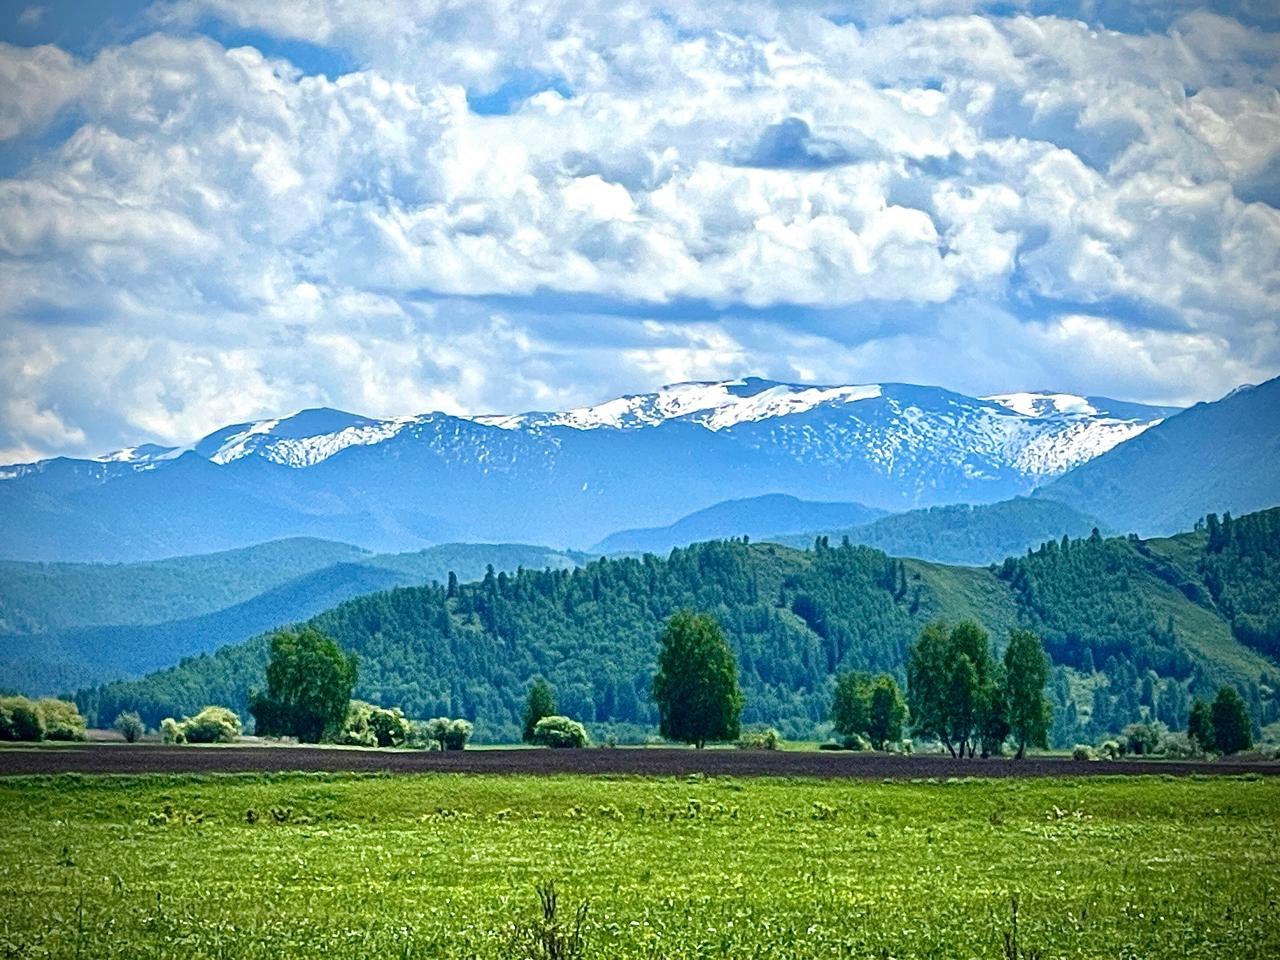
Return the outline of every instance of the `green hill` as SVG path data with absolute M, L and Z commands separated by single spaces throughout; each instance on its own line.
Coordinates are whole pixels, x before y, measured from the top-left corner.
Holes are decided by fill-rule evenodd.
M 1093 537 L 1046 544 L 1042 549 L 991 568 L 954 567 L 891 557 L 866 547 L 819 543 L 810 551 L 730 540 L 702 543 L 660 558 L 603 559 L 576 569 L 493 574 L 450 591 L 439 585 L 397 589 L 347 601 L 311 621 L 361 658 L 359 697 L 402 706 L 411 716 L 454 715 L 474 720 L 481 738 L 514 738 L 522 698 L 533 675 L 545 675 L 556 687 L 560 710 L 590 722 L 652 725 L 656 715 L 647 695 L 662 620 L 681 607 L 709 610 L 720 619 L 738 655 L 747 702 L 744 721 L 774 723 L 791 735 L 811 733 L 825 718 L 832 672 L 845 667 L 902 674 L 906 648 L 923 624 L 938 618 L 978 617 L 1000 642 L 1010 627 L 1022 623 L 1041 631 L 1054 660 L 1055 737 L 1060 743 L 1113 730 L 1144 716 L 1182 725 L 1189 695 L 1226 681 L 1239 685 L 1260 725 L 1277 717 L 1275 664 L 1238 640 L 1197 564 L 1208 557 L 1208 539 L 1200 532 L 1177 538 L 1176 548 L 1124 538 Z M 138 709 L 150 723 L 218 701 L 244 712 L 248 690 L 262 683 L 267 643 L 259 637 L 133 682 L 108 684 L 77 696 L 84 710 L 105 723 L 121 709 Z M 1258 523 L 1264 543 L 1239 541 L 1244 556 L 1276 552 L 1276 522 Z M 1238 563 L 1221 572 L 1232 586 L 1243 576 Z M 1274 600 L 1276 586 L 1249 580 Z
M 217 553 L 130 564 L 0 561 L 0 634 L 36 634 L 81 627 L 132 624 L 154 624 L 198 616 L 241 603 L 297 577 L 337 563 L 356 561 L 370 556 L 367 551 L 345 544 L 306 538 L 295 538 Z
M 124 676 L 135 676 L 176 663 L 183 657 L 210 652 L 277 626 L 306 619 L 353 597 L 396 587 L 446 580 L 451 571 L 464 581 L 480 578 L 489 565 L 509 569 L 525 566 L 560 568 L 583 562 L 586 557 L 535 546 L 504 544 L 447 544 L 405 554 L 373 555 L 346 545 L 314 540 L 286 540 L 224 553 L 137 564 L 0 563 L 0 592 L 11 626 L 22 624 L 24 631 L 0 630 L 0 685 L 36 694 L 56 693 Z
M 852 527 L 818 529 L 806 534 L 767 538 L 772 541 L 798 547 L 811 545 L 816 534 L 825 534 L 835 541 L 847 537 L 853 543 L 873 547 L 895 556 L 913 557 L 949 564 L 982 565 L 999 561 L 1061 536 L 1084 537 L 1103 525 L 1094 518 L 1056 501 L 1026 498 L 1017 498 L 986 505 L 949 505 L 909 511 L 891 515 Z

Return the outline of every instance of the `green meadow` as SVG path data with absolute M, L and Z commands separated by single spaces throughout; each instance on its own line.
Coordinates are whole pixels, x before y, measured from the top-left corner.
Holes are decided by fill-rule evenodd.
M 447 774 L 400 776 L 293 775 L 11 778 L 0 781 L 0 956 L 25 958 L 488 958 L 543 957 L 536 884 L 555 881 L 562 933 L 585 903 L 579 956 L 596 958 L 884 958 L 962 957 L 1227 958 L 1280 956 L 1280 778 L 1165 777 L 873 783 L 790 780 L 472 776 Z

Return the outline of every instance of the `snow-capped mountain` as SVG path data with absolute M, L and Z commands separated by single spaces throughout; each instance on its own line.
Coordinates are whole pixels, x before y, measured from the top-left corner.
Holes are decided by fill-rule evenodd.
M 956 502 L 989 502 L 1023 494 L 1147 430 L 1177 410 L 1057 393 L 1009 393 L 977 399 L 938 388 L 896 384 L 818 386 L 749 380 L 684 383 L 566 411 L 457 417 L 436 412 L 381 420 L 330 409 L 309 409 L 291 416 L 228 426 L 184 447 L 138 446 L 86 461 L 54 460 L 0 469 L 0 503 L 17 522 L 3 554 L 44 558 L 125 559 L 236 545 L 282 535 L 327 536 L 376 548 L 411 547 L 438 540 L 515 540 L 582 547 L 619 528 L 662 524 L 726 499 L 780 492 L 813 500 L 852 501 L 885 511 Z

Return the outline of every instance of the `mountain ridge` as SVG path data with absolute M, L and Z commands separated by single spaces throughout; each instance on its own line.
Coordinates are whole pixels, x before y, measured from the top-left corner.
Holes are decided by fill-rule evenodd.
M 781 492 L 804 500 L 857 502 L 887 512 L 955 502 L 988 503 L 1028 493 L 1045 480 L 1152 427 L 1172 411 L 1062 394 L 1012 394 L 984 400 L 937 388 L 898 384 L 822 387 L 752 379 L 682 384 L 569 412 L 587 428 L 535 415 L 460 417 L 434 413 L 380 421 L 322 407 L 279 419 L 228 426 L 185 448 L 135 448 L 93 460 L 58 459 L 0 470 L 0 509 L 10 521 L 0 557 L 46 560 L 132 560 L 204 552 L 290 536 L 314 536 L 388 553 L 449 541 L 526 542 L 581 549 L 624 527 L 655 526 L 726 500 Z M 1107 402 L 1127 416 L 1110 416 Z

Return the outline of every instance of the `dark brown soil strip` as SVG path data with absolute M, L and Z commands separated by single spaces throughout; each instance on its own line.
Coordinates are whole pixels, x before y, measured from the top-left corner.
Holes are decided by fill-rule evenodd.
M 320 772 L 407 773 L 440 772 L 541 775 L 562 774 L 660 776 L 704 775 L 885 779 L 1131 775 L 1198 775 L 1280 774 L 1280 762 L 1201 762 L 1141 760 L 1083 762 L 1066 759 L 1025 759 L 958 760 L 937 756 L 905 756 L 863 753 L 668 749 L 504 750 L 471 750 L 455 753 L 397 750 L 342 750 L 295 746 L 210 747 L 106 744 L 52 748 L 0 749 L 0 775 Z

